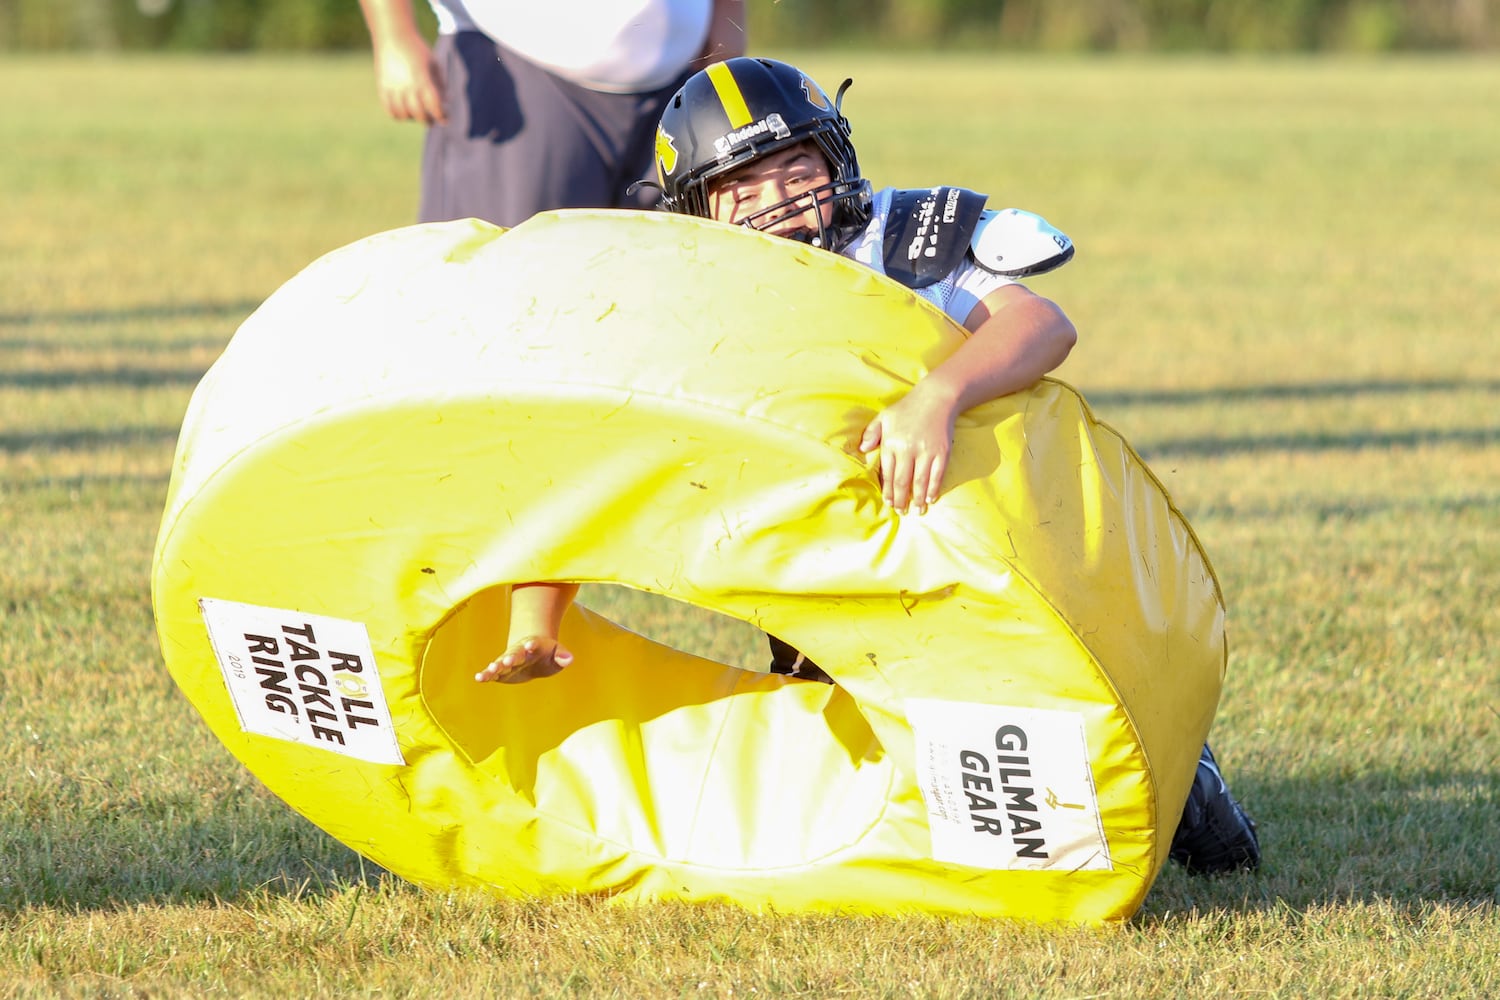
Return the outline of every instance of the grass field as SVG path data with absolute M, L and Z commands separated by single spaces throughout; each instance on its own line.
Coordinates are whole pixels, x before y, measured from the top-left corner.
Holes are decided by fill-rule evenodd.
M 1076 238 L 1077 261 L 1033 286 L 1062 303 L 1081 329 L 1080 347 L 1059 373 L 1137 446 L 1189 517 L 1221 575 L 1230 609 L 1231 663 L 1213 740 L 1236 790 L 1260 821 L 1267 863 L 1257 876 L 1201 882 L 1169 867 L 1135 920 L 1105 930 L 927 918 L 779 917 L 717 907 L 504 901 L 417 890 L 372 868 L 269 796 L 213 739 L 165 674 L 152 628 L 147 575 L 177 430 L 191 389 L 245 315 L 316 255 L 413 217 L 419 133 L 382 118 L 366 59 L 0 60 L 0 614 L 0 996 L 386 995 L 824 997 L 1486 996 L 1500 983 L 1500 335 L 1500 63 L 1479 61 L 978 60 L 813 54 L 801 61 L 828 85 L 855 76 L 847 103 L 867 176 L 897 186 L 957 181 L 1044 214 Z M 662 638 L 712 644 L 699 622 L 665 616 L 650 626 Z

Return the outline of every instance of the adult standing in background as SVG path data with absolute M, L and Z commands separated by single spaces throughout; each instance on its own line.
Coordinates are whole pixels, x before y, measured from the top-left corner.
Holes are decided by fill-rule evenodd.
M 428 0 L 438 21 L 438 38 L 431 48 L 418 30 L 411 0 L 360 0 L 371 37 L 379 95 L 393 119 L 424 122 L 428 127 L 423 154 L 419 222 L 477 217 L 508 228 L 543 210 L 568 207 L 651 207 L 656 190 L 627 193 L 634 181 L 653 178 L 654 129 L 666 103 L 691 73 L 710 62 L 745 54 L 744 0 Z

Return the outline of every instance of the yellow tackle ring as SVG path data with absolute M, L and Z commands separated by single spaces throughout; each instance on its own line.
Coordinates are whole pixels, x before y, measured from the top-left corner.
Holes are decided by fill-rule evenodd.
M 1214 573 L 1189 527 L 1133 450 L 1056 380 L 962 416 L 944 498 L 924 516 L 897 517 L 881 503 L 873 463 L 856 449 L 864 424 L 961 343 L 961 332 L 909 291 L 845 259 L 750 231 L 664 214 L 554 212 L 505 231 L 472 221 L 407 228 L 363 240 L 311 264 L 248 319 L 195 392 L 183 426 L 152 573 L 160 643 L 172 676 L 221 741 L 276 794 L 334 837 L 412 882 L 524 895 L 580 893 L 723 900 L 780 910 L 957 912 L 1090 922 L 1129 917 L 1158 874 L 1216 703 L 1225 663 L 1224 606 Z M 503 641 L 509 584 L 544 579 L 612 583 L 664 595 L 749 622 L 796 644 L 837 679 L 836 687 L 742 670 L 665 647 L 576 606 L 563 625 L 577 663 L 557 677 L 520 685 L 477 685 L 470 678 Z

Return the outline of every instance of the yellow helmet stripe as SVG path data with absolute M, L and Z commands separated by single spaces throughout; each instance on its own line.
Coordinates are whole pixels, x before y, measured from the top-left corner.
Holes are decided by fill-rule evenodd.
M 744 98 L 727 64 L 721 62 L 710 65 L 706 71 L 725 110 L 731 129 L 741 128 L 751 123 L 752 119 Z

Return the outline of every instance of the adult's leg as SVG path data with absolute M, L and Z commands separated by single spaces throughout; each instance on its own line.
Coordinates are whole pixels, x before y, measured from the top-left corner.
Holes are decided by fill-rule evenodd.
M 516 225 L 540 211 L 566 207 L 609 207 L 612 203 L 611 173 L 593 122 L 601 112 L 592 106 L 596 95 L 526 61 L 478 32 L 462 32 L 440 41 L 436 49 L 445 78 L 448 123 L 430 127 L 424 149 L 421 222 L 474 217 L 507 227 Z

